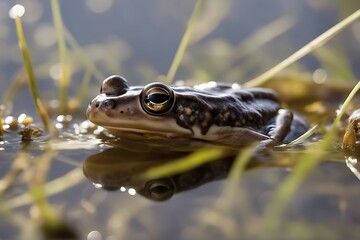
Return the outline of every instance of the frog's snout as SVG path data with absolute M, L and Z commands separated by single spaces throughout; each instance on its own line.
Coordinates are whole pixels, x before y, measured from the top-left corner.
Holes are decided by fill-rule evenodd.
M 102 104 L 101 103 L 102 101 L 96 98 L 92 100 L 89 104 L 86 111 L 87 118 L 90 120 L 94 120 L 93 119 L 101 107 Z
M 86 113 L 87 117 L 89 118 L 91 114 L 93 114 L 97 111 L 100 106 L 101 102 L 95 99 L 93 99 L 89 104 L 87 108 Z
M 93 109 L 98 107 L 98 103 L 96 103 L 95 99 L 91 101 L 90 102 L 86 110 L 86 115 L 88 119 L 90 118 L 91 114 L 93 111 Z
M 116 103 L 113 99 L 109 99 L 101 100 L 103 99 L 94 98 L 90 103 L 88 107 L 88 111 L 95 110 L 109 110 L 113 109 L 116 105 Z
M 88 108 L 99 108 L 101 101 L 97 100 L 98 99 L 93 99 L 89 104 Z

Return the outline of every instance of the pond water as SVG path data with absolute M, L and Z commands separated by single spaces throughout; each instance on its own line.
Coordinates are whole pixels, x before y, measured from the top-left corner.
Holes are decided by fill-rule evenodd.
M 90 73 L 90 82 L 70 123 L 55 137 L 46 133 L 29 141 L 22 141 L 17 129 L 0 136 L 0 239 L 40 239 L 63 238 L 100 240 L 131 239 L 359 239 L 360 213 L 356 205 L 360 200 L 360 183 L 355 174 L 357 170 L 346 165 L 346 157 L 341 148 L 341 131 L 325 155 L 290 197 L 279 214 L 270 212 L 283 183 L 289 180 L 305 154 L 317 153 L 321 143 L 322 135 L 303 145 L 285 150 L 272 150 L 253 155 L 244 169 L 239 168 L 238 151 L 225 152 L 214 160 L 157 178 L 143 178 L 151 169 L 186 157 L 192 154 L 189 148 L 197 147 L 198 142 L 159 142 L 110 137 L 106 132 L 99 133 L 84 125 L 86 107 L 89 101 L 98 94 L 101 81 L 111 74 L 124 75 L 133 85 L 144 84 L 161 79 L 167 72 L 196 1 L 137 1 L 88 0 L 84 1 L 60 1 L 64 25 L 72 35 L 67 34 L 68 57 L 71 68 L 71 83 L 67 93 L 72 99 L 77 96 L 82 80 Z M 225 1 L 208 0 L 188 50 L 176 76 L 189 84 L 210 81 L 243 83 L 273 66 L 346 16 L 360 8 L 360 3 L 356 0 L 345 3 L 331 0 L 313 1 L 298 0 L 269 2 L 265 0 Z M 289 67 L 286 73 L 271 86 L 277 90 L 287 105 L 304 114 L 313 125 L 332 115 L 320 131 L 325 134 L 337 107 L 345 99 L 360 72 L 356 67 L 360 61 L 360 23 L 356 22 L 323 48 Z M 25 6 L 26 12 L 22 20 L 42 97 L 53 111 L 52 120 L 57 114 L 53 107 L 54 99 L 58 99 L 59 61 L 56 36 L 53 25 L 50 1 L 36 0 L 17 1 Z M 14 98 L 9 98 L 8 91 L 15 80 L 23 78 L 21 53 L 18 48 L 14 21 L 7 16 L 14 2 L 9 0 L 1 0 L 0 5 L 0 86 L 1 104 L 12 103 L 12 112 L 3 112 L 17 117 L 22 113 L 32 116 L 36 125 L 41 126 L 27 87 L 18 89 Z M 311 82 L 294 86 L 303 76 Z M 319 73 L 324 81 L 317 83 L 312 82 Z M 46 188 L 46 198 L 42 198 L 42 187 Z M 306 89 L 306 95 L 293 90 Z M 216 146 L 207 149 L 216 153 Z

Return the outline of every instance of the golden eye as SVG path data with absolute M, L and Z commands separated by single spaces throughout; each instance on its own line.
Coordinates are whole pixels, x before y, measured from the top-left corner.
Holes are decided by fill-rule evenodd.
M 160 83 L 153 83 L 155 84 L 150 84 L 144 88 L 142 93 L 141 96 L 141 103 L 143 107 L 144 110 L 149 113 L 155 115 L 159 115 L 164 114 L 171 110 L 174 104 L 174 95 L 172 90 L 167 87 L 167 86 Z

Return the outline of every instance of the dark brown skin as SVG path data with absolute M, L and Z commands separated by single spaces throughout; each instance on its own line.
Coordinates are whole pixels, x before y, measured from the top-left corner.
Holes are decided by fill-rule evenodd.
M 295 139 L 308 130 L 308 126 L 305 120 L 298 116 L 294 116 L 290 110 L 281 109 L 279 100 L 276 93 L 270 89 L 260 88 L 243 88 L 238 85 L 211 83 L 193 88 L 181 86 L 167 86 L 161 83 L 155 83 L 144 86 L 132 86 L 123 78 L 119 76 L 111 76 L 103 81 L 101 92 L 90 104 L 87 110 L 89 120 L 112 131 L 124 131 L 151 134 L 160 134 L 169 137 L 181 137 L 198 139 L 207 141 L 240 146 L 259 140 L 263 146 L 273 146 L 285 142 L 289 142 Z

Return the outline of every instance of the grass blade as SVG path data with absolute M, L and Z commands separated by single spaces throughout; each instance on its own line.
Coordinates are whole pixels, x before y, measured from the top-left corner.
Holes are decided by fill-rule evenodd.
M 193 31 L 196 23 L 199 17 L 204 4 L 205 0 L 197 0 L 197 1 L 192 14 L 190 18 L 185 32 L 178 48 L 174 58 L 167 75 L 166 80 L 167 83 L 170 84 L 172 83 L 178 68 L 183 57 Z
M 19 46 L 21 50 L 23 57 L 25 68 L 28 76 L 28 80 L 29 86 L 37 112 L 47 131 L 51 130 L 51 124 L 49 121 L 45 108 L 42 103 L 38 89 L 36 80 L 31 61 L 31 58 L 28 49 L 26 39 L 24 34 L 21 20 L 21 16 L 17 15 L 14 15 L 17 33 L 19 41 Z M 10 12 L 12 11 L 15 12 L 14 8 L 21 6 L 22 7 L 21 5 L 15 5 Z
M 269 70 L 262 74 L 256 78 L 249 81 L 244 85 L 247 87 L 255 87 L 263 85 L 267 81 L 281 71 L 290 65 L 323 45 L 331 39 L 337 34 L 349 25 L 360 18 L 360 9 L 355 12 L 331 28 L 319 36 L 287 58 Z

